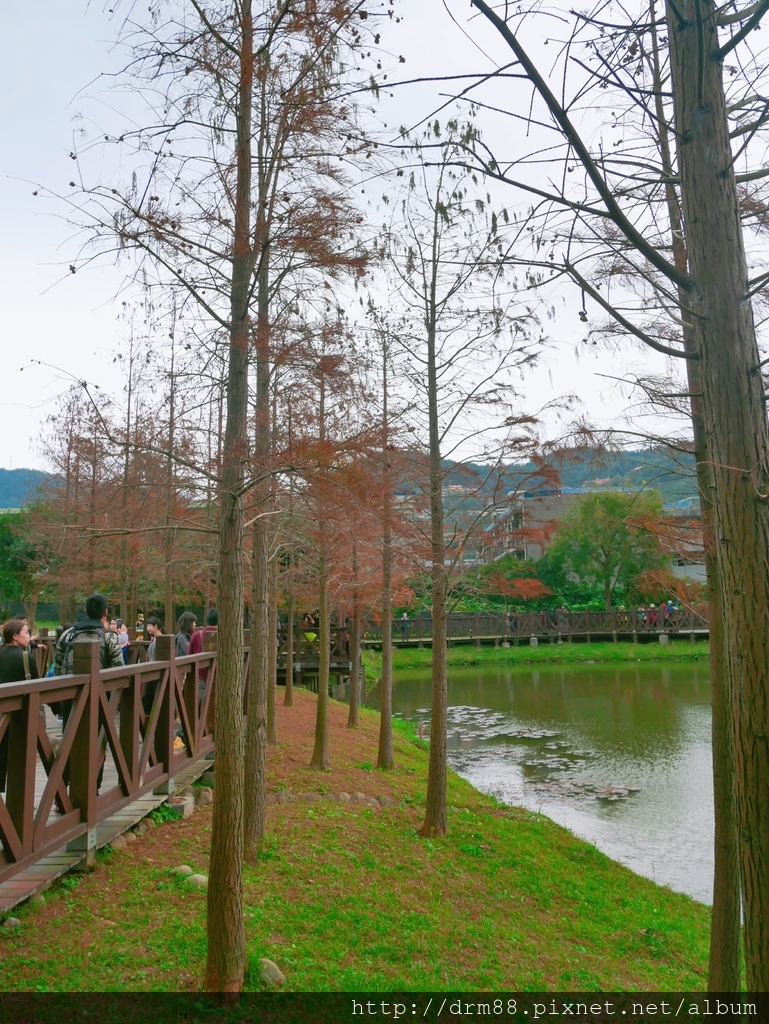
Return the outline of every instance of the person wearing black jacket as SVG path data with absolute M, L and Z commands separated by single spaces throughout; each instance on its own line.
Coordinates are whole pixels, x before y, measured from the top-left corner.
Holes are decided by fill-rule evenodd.
M 18 619 L 10 619 L 5 624 L 2 631 L 3 645 L 0 649 L 0 685 L 39 678 L 36 661 L 29 649 L 31 639 L 26 622 Z M 5 791 L 9 744 L 9 730 L 7 729 L 0 743 L 0 791 Z

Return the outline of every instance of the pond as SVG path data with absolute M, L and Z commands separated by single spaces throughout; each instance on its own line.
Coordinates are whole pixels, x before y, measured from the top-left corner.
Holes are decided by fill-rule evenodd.
M 682 665 L 550 666 L 534 669 L 449 669 L 448 745 L 450 766 L 480 790 L 511 804 L 518 804 L 543 813 L 639 873 L 704 902 L 712 902 L 713 816 L 710 689 L 708 663 Z M 398 673 L 394 683 L 393 712 L 424 725 L 429 736 L 430 672 Z M 367 703 L 377 705 L 376 689 L 367 695 Z

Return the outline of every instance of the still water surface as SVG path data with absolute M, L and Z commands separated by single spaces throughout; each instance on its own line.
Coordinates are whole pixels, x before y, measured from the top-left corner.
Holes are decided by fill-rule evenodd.
M 713 799 L 712 795 L 710 685 L 707 663 L 669 666 L 642 664 L 635 666 L 549 666 L 536 669 L 450 669 L 448 725 L 449 765 L 479 789 L 509 803 L 540 811 L 639 873 L 704 902 L 711 902 L 713 863 Z M 393 700 L 394 713 L 428 726 L 430 713 L 430 673 L 396 673 Z M 373 691 L 367 700 L 374 705 L 379 696 Z

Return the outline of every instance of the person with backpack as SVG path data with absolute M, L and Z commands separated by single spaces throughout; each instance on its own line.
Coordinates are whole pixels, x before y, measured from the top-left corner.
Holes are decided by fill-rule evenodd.
M 54 664 L 54 676 L 73 674 L 74 643 L 82 641 L 98 641 L 100 645 L 100 668 L 123 667 L 124 661 L 117 633 L 109 629 L 108 600 L 103 594 L 92 594 L 86 599 L 85 606 L 86 618 L 77 622 L 62 633 L 56 645 Z
M 110 630 L 109 602 L 105 595 L 96 593 L 89 596 L 85 603 L 85 617 L 64 631 L 56 644 L 54 662 L 54 677 L 73 674 L 74 652 L 74 643 L 84 641 L 98 641 L 100 646 L 100 668 L 125 667 L 117 633 Z M 53 710 L 62 716 L 62 731 L 64 731 L 74 700 L 62 700 Z M 104 768 L 103 760 L 97 778 L 97 792 L 101 785 Z M 66 785 L 69 781 L 69 764 L 67 764 L 62 775 Z
M 10 619 L 2 626 L 2 634 L 3 644 L 0 650 L 0 684 L 21 681 L 28 679 L 39 678 L 36 660 L 30 653 L 30 646 L 32 641 L 26 621 L 21 619 Z

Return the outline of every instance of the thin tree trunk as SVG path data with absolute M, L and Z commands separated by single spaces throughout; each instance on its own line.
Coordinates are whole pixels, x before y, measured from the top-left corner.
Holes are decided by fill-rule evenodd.
M 28 621 L 28 627 L 30 634 L 36 633 L 36 612 L 39 601 L 39 594 L 36 593 L 22 595 L 22 602 L 25 614 Z
M 319 662 L 315 741 L 310 767 L 320 771 L 329 767 L 328 735 L 329 679 L 330 657 L 330 626 L 328 596 L 328 571 L 326 559 L 326 549 L 327 525 L 322 508 L 319 513 L 318 563 L 319 619 L 318 631 L 319 651 Z M 322 446 L 326 435 L 325 410 L 326 397 L 324 367 L 321 359 L 320 368 L 319 423 L 319 439 Z
M 743 888 L 746 980 L 748 991 L 769 991 L 769 705 L 769 515 L 766 495 L 769 442 L 752 307 L 747 297 L 748 278 L 725 104 L 721 61 L 712 57 L 718 46 L 715 8 L 710 0 L 684 0 L 681 5 L 668 2 L 667 16 L 681 193 L 692 286 L 686 297 L 699 359 L 703 413 L 709 436 L 709 455 L 713 465 L 713 522 L 720 579 L 727 654 L 736 693 L 736 756 L 741 875 Z
M 268 702 L 270 653 L 269 534 L 266 517 L 269 494 L 267 482 L 260 479 L 255 488 L 256 515 L 252 533 L 252 586 L 253 636 L 248 691 L 245 786 L 246 796 L 245 836 L 245 857 L 250 862 L 258 856 L 264 841 L 266 802 L 266 776 L 268 729 Z M 269 275 L 270 271 L 268 227 L 262 201 L 257 206 L 255 235 L 259 246 L 259 265 L 257 270 L 256 379 L 254 440 L 253 445 L 254 467 L 258 475 L 266 469 L 269 446 Z M 257 160 L 260 198 L 264 171 L 264 131 L 259 131 Z
M 121 527 L 126 532 L 128 525 L 127 513 L 128 503 L 129 471 L 129 461 L 132 456 L 132 452 L 129 446 L 131 442 L 131 423 L 133 380 L 133 333 L 131 333 L 129 344 L 127 401 L 126 426 L 126 447 L 123 454 L 123 464 L 121 506 Z M 129 571 L 128 538 L 125 532 L 121 538 L 120 547 L 120 613 L 127 626 L 134 624 L 128 620 L 128 581 Z
M 358 572 L 358 551 L 357 544 L 353 541 L 352 560 L 353 582 L 353 612 L 351 625 L 348 631 L 348 638 L 350 662 L 350 693 L 349 710 L 347 728 L 357 728 L 359 724 L 359 698 L 360 680 L 359 676 L 360 654 L 360 594 Z
M 267 741 L 269 745 L 276 745 L 278 741 L 277 730 L 277 656 L 278 634 L 278 589 L 277 558 L 273 557 L 269 564 L 269 607 L 268 630 L 268 644 L 267 651 L 268 655 L 267 722 Z
M 252 527 L 252 608 L 253 616 L 250 665 L 247 700 L 247 729 L 246 746 L 244 851 L 246 860 L 251 863 L 256 860 L 262 848 L 265 834 L 267 741 L 268 637 L 267 534 L 263 519 L 257 518 Z
M 380 688 L 380 723 L 377 768 L 391 770 L 395 764 L 392 725 L 392 485 L 390 468 L 388 398 L 388 362 L 387 339 L 385 335 L 383 346 L 383 498 L 382 544 L 382 658 Z
M 430 504 L 431 526 L 433 638 L 432 653 L 432 688 L 430 742 L 427 795 L 425 820 L 419 833 L 424 837 L 443 835 L 447 832 L 447 649 L 446 597 L 447 588 L 443 526 L 442 482 L 436 353 L 435 293 L 437 266 L 434 258 L 429 321 L 427 325 L 428 357 L 428 398 L 430 465 Z
M 289 593 L 288 604 L 288 614 L 286 628 L 286 647 L 285 680 L 284 706 L 289 707 L 293 706 L 293 694 L 294 638 L 294 602 L 293 593 Z
M 165 571 L 165 630 L 166 634 L 175 633 L 174 592 L 174 571 L 175 537 L 173 526 L 175 509 L 175 481 L 173 453 L 175 440 L 175 342 L 172 338 L 171 354 L 169 398 L 169 416 L 166 493 L 166 525 L 164 547 Z
M 319 599 L 319 624 L 318 629 L 319 651 L 319 666 L 316 723 L 314 748 L 309 768 L 323 770 L 329 767 L 328 734 L 329 682 L 330 652 L 330 628 L 328 602 L 328 588 L 326 559 L 324 547 L 325 541 L 324 532 L 321 528 L 320 553 L 318 575 Z
M 740 990 L 740 875 L 734 740 L 734 693 L 726 647 L 720 578 L 713 527 L 713 483 L 702 404 L 699 360 L 686 359 L 688 389 L 691 395 L 691 413 L 709 596 L 710 648 L 714 806 L 714 878 L 709 961 L 708 989 L 712 992 L 735 992 Z M 682 273 L 689 271 L 684 232 L 677 196 L 672 182 L 674 170 L 662 96 L 662 77 L 659 56 L 655 4 L 651 0 L 650 14 L 656 111 L 663 173 L 669 182 L 665 187 L 675 265 Z M 679 288 L 679 303 L 682 313 L 684 345 L 688 353 L 697 354 L 696 338 L 684 312 L 689 301 L 685 291 Z
M 244 527 L 243 486 L 245 470 L 248 399 L 249 285 L 250 275 L 251 131 L 254 67 L 254 44 L 251 0 L 241 0 L 240 17 L 241 25 L 236 133 L 236 178 L 234 243 L 232 256 L 231 315 L 227 393 L 227 411 L 220 496 L 219 621 L 215 708 L 217 798 L 214 802 L 207 907 L 207 955 L 205 986 L 208 991 L 239 992 L 243 986 L 246 956 L 243 902 L 244 794 L 243 687 Z

